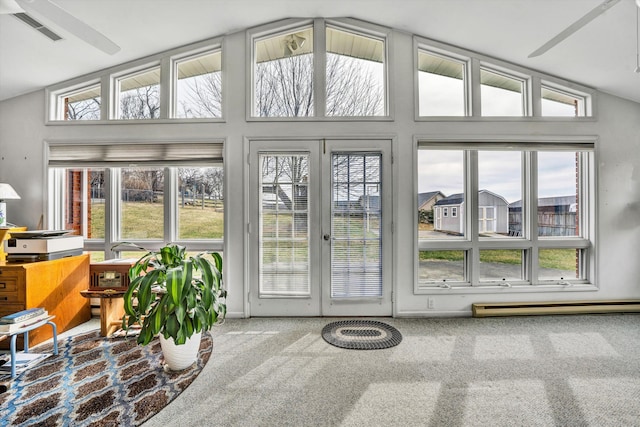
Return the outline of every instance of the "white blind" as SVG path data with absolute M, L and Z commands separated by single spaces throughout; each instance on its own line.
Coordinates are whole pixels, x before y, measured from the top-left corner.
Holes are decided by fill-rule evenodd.
M 49 143 L 48 165 L 54 167 L 80 166 L 123 167 L 160 165 L 164 166 L 171 165 L 208 164 L 222 163 L 223 157 L 223 143 L 219 141 L 212 142 L 173 142 L 151 143 L 109 143 L 91 144 L 65 143 Z
M 381 214 L 382 174 L 380 153 L 333 153 L 332 158 L 332 203 L 331 212 L 332 234 L 331 259 L 331 298 L 341 298 L 382 297 L 382 265 Z
M 259 292 L 261 296 L 288 297 L 310 297 L 309 230 L 309 202 L 308 197 L 309 155 L 302 153 L 262 153 L 259 158 L 260 170 L 260 245 Z

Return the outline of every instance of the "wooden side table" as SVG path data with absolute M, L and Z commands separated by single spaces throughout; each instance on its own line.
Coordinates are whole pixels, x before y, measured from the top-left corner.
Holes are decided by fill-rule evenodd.
M 101 335 L 106 337 L 111 335 L 122 327 L 122 319 L 125 313 L 123 296 L 125 291 L 107 289 L 103 290 L 86 290 L 79 292 L 86 298 L 100 298 L 100 315 Z

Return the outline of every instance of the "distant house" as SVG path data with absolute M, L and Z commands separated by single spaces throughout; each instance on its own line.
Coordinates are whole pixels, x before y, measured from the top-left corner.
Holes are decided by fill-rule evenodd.
M 432 210 L 435 203 L 440 200 L 445 198 L 445 196 L 442 192 L 438 191 L 431 191 L 433 192 L 418 193 L 418 211 L 428 211 Z
M 442 192 L 438 191 L 433 191 L 431 192 L 419 193 L 417 203 L 418 201 L 418 208 L 419 220 L 424 223 L 433 222 L 432 210 L 436 202 L 446 197 Z
M 508 202 L 501 196 L 487 190 L 480 190 L 478 194 L 478 200 L 479 214 L 478 216 L 480 233 L 497 233 L 504 234 L 508 233 L 509 228 L 509 215 Z M 434 230 L 459 234 L 464 234 L 464 220 L 465 202 L 463 193 L 457 193 L 436 202 L 434 206 Z
M 538 230 L 540 236 L 572 236 L 577 234 L 577 200 L 575 195 L 561 196 L 538 198 Z M 518 235 L 522 232 L 522 199 L 509 204 L 509 232 Z

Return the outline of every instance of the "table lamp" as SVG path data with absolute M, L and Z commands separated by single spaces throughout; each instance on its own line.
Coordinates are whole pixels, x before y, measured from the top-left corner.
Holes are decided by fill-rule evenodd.
M 7 226 L 6 213 L 6 204 L 3 200 L 14 199 L 20 199 L 20 197 L 10 184 L 4 183 L 0 183 L 0 227 Z

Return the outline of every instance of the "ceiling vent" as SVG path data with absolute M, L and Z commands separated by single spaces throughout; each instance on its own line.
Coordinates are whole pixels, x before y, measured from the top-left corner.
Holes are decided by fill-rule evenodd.
M 41 23 L 25 13 L 16 13 L 12 15 L 30 26 L 53 41 L 57 41 L 63 38 L 45 26 Z

